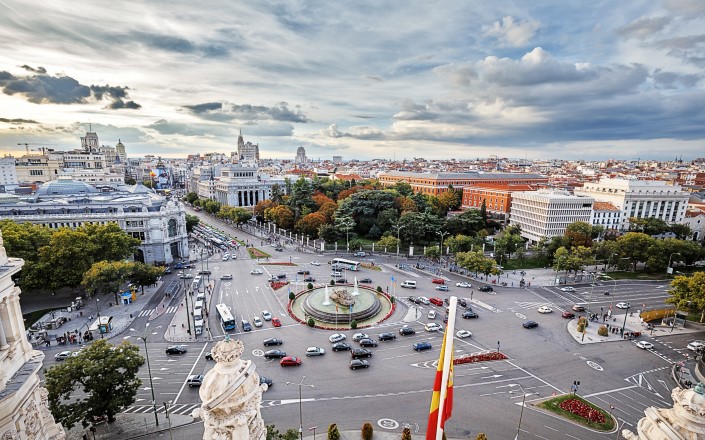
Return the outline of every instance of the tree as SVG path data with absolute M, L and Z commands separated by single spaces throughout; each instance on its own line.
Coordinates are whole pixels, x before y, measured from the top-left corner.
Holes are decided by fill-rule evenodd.
M 486 223 L 488 219 L 486 203 L 486 201 L 483 197 L 482 203 L 480 209 L 480 214 L 483 221 L 486 225 Z
M 500 256 L 500 262 L 506 253 L 507 255 L 507 259 L 511 259 L 512 253 L 516 251 L 518 247 L 524 243 L 523 238 L 512 230 L 508 228 L 506 230 L 499 234 L 495 241 L 495 253 Z
M 382 237 L 376 244 L 377 246 L 382 248 L 383 249 L 396 249 L 396 247 L 400 244 L 398 239 L 394 236 L 388 235 L 389 236 Z
M 92 261 L 115 261 L 122 260 L 135 253 L 138 246 L 141 244 L 139 239 L 134 238 L 122 230 L 117 223 L 109 223 L 104 225 L 94 224 L 87 224 L 76 230 L 85 232 L 89 239 L 93 251 L 91 255 Z
M 438 246 L 429 246 L 431 247 L 427 247 L 424 253 L 424 256 L 429 259 L 434 260 L 438 259 L 440 256 L 440 250 Z
M 144 294 L 144 287 L 156 284 L 160 276 L 164 275 L 164 270 L 163 268 L 150 265 L 139 262 L 135 262 L 133 263 L 127 263 L 131 265 L 129 274 L 129 278 L 133 283 L 141 288 L 141 293 Z
M 475 236 L 486 227 L 486 223 L 482 218 L 479 210 L 475 209 L 469 209 L 459 215 L 453 216 L 446 219 L 444 224 L 443 229 L 452 235 L 456 235 L 460 234 L 470 236 Z
M 683 224 L 671 224 L 670 227 L 670 231 L 674 233 L 678 239 L 685 240 L 691 239 L 693 235 L 693 232 L 689 225 Z
M 371 440 L 373 435 L 373 429 L 372 425 L 368 422 L 367 422 L 362 425 L 361 435 L 363 440 Z
M 137 376 L 138 370 L 144 363 L 144 358 L 140 356 L 138 347 L 126 341 L 115 347 L 102 338 L 88 346 L 77 357 L 70 357 L 48 370 L 46 374 L 46 385 L 50 410 L 56 421 L 69 430 L 79 422 L 86 427 L 93 417 L 107 416 L 108 423 L 114 422 L 116 414 L 134 403 L 136 394 L 142 382 Z
M 470 237 L 466 235 L 460 234 L 455 235 L 445 239 L 445 245 L 450 248 L 450 253 L 464 252 L 468 252 L 473 248 L 474 240 Z
M 208 200 L 205 204 L 204 208 L 206 212 L 212 214 L 216 214 L 220 209 L 221 204 L 213 200 Z
M 115 294 L 115 302 L 118 303 L 117 298 L 117 294 L 120 287 L 126 282 L 134 267 L 135 263 L 119 261 L 115 262 L 101 261 L 92 265 L 83 275 L 81 284 L 90 295 L 105 293 L 111 293 Z
M 280 184 L 273 184 L 271 190 L 271 201 L 275 204 L 281 204 L 283 201 L 283 195 Z M 288 179 L 284 182 L 286 182 L 288 186 L 290 184 L 288 180 Z
M 637 262 L 645 262 L 648 257 L 648 251 L 655 239 L 644 233 L 634 232 L 628 232 L 617 239 L 621 255 L 628 259 L 632 265 L 632 270 L 636 271 Z
M 411 432 L 410 428 L 406 427 L 403 430 L 401 440 L 412 440 Z
M 655 217 L 641 218 L 629 217 L 630 231 L 638 232 L 642 232 L 645 234 L 650 236 L 657 235 L 667 232 L 670 230 L 668 223 L 661 219 Z
M 310 185 L 304 176 L 301 176 L 295 183 L 291 191 L 288 203 L 295 216 L 295 221 L 318 208 L 316 203 L 312 197 L 312 190 Z
M 126 175 L 124 180 L 126 185 L 136 185 L 137 183 L 136 179 L 135 179 L 132 177 Z
M 326 220 L 324 216 L 318 212 L 314 212 L 300 218 L 296 224 L 295 229 L 303 234 L 308 235 L 314 238 L 318 236 L 319 229 L 322 225 L 326 224 Z
M 577 221 L 568 225 L 564 233 L 564 237 L 568 240 L 565 246 L 569 249 L 576 246 L 592 247 L 592 227 L 588 222 Z
M 292 228 L 294 224 L 294 213 L 288 206 L 284 205 L 278 205 L 266 211 L 266 219 L 273 221 L 280 228 L 287 229 L 287 230 Z
M 691 276 L 677 276 L 671 283 L 672 289 L 667 292 L 672 296 L 666 299 L 666 303 L 675 304 L 678 309 L 685 310 L 695 310 L 700 311 L 701 315 L 700 320 L 701 323 L 705 321 L 705 272 L 696 272 Z
M 486 434 L 482 433 L 478 433 L 477 437 L 476 435 L 476 440 L 487 440 L 487 438 Z
M 47 284 L 43 287 L 53 292 L 65 286 L 77 286 L 81 283 L 84 273 L 90 268 L 94 261 L 93 256 L 95 251 L 92 241 L 84 229 L 72 230 L 68 228 L 60 228 L 53 233 L 50 240 L 50 244 L 39 249 L 39 259 L 38 268 L 45 278 Z
M 191 233 L 194 229 L 196 225 L 200 224 L 200 219 L 198 216 L 186 214 L 185 216 L 187 233 Z
M 337 424 L 334 423 L 330 425 L 329 426 L 327 434 L 327 439 L 330 440 L 340 440 L 340 434 L 338 429 Z
M 52 230 L 46 227 L 28 223 L 19 224 L 11 220 L 0 220 L 0 229 L 2 232 L 4 244 L 7 254 L 13 257 L 25 259 L 26 265 L 35 263 L 39 260 L 38 251 L 41 247 L 49 246 L 52 234 Z
M 391 187 L 398 193 L 403 196 L 410 196 L 413 194 L 413 190 L 411 186 L 408 182 L 402 181 L 400 181 L 396 183 Z
M 325 242 L 329 243 L 333 243 L 337 242 L 340 236 L 338 229 L 333 225 L 329 224 L 324 224 L 319 227 L 318 232 L 318 237 L 322 238 Z
M 254 214 L 260 222 L 265 220 L 265 213 L 268 209 L 272 208 L 277 205 L 271 200 L 262 200 L 257 203 L 254 208 Z
M 367 234 L 367 238 L 374 240 L 376 240 L 380 239 L 382 235 L 382 231 L 380 229 L 377 225 L 378 224 L 374 224 Z

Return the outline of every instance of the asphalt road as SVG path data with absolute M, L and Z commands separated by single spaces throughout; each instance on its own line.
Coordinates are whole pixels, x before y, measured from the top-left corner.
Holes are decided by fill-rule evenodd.
M 399 310 L 384 323 L 363 331 L 376 338 L 380 332 L 394 331 L 398 339 L 381 343 L 373 351 L 369 369 L 350 371 L 348 352 L 331 352 L 328 337 L 332 332 L 313 329 L 297 324 L 286 313 L 287 287 L 273 292 L 267 282 L 268 274 L 286 273 L 289 280 L 294 280 L 299 269 L 306 268 L 320 283 L 330 280 L 330 267 L 326 263 L 331 257 L 299 253 L 288 247 L 281 253 L 265 246 L 261 247 L 273 256 L 270 261 L 294 262 L 297 266 L 258 265 L 241 249 L 236 260 L 221 261 L 219 254 L 210 258 L 209 265 L 215 284 L 210 307 L 223 302 L 232 308 L 237 320 L 260 316 L 263 309 L 282 319 L 282 328 L 275 328 L 268 322 L 248 333 L 234 332 L 246 346 L 244 357 L 255 360 L 258 374 L 272 378 L 275 384 L 264 394 L 262 414 L 267 424 L 274 424 L 281 430 L 299 427 L 299 388 L 285 382 L 298 382 L 306 375 L 305 383 L 315 387 L 302 389 L 304 430 L 312 426 L 324 427 L 335 421 L 342 429 L 358 429 L 365 422 L 372 422 L 377 429 L 400 433 L 404 425 L 419 433 L 424 433 L 442 334 L 423 331 L 428 310 L 436 309 L 440 320 L 445 310 L 434 306 L 419 306 L 419 320 L 407 323 L 417 330 L 414 336 L 397 335 L 409 306 L 406 296 L 471 297 L 486 305 L 474 307 L 480 318 L 467 320 L 458 318 L 455 328 L 471 330 L 472 338 L 454 340 L 456 355 L 500 348 L 510 359 L 506 361 L 459 365 L 455 370 L 453 418 L 445 426 L 450 437 L 473 438 L 479 432 L 486 432 L 489 438 L 513 438 L 517 431 L 522 397 L 528 402 L 569 391 L 574 381 L 581 381 L 578 393 L 607 409 L 612 405 L 614 415 L 632 429 L 647 406 L 670 406 L 670 390 L 676 385 L 670 378 L 670 363 L 683 359 L 687 342 L 702 335 L 667 335 L 652 339 L 654 350 L 640 350 L 630 341 L 580 345 L 566 333 L 567 322 L 558 313 L 577 303 L 591 303 L 591 307 L 606 307 L 622 300 L 655 308 L 667 295 L 662 285 L 637 283 L 618 285 L 616 291 L 609 282 L 610 296 L 596 294 L 605 286 L 595 286 L 590 299 L 590 287 L 578 288 L 576 292 L 563 292 L 554 287 L 522 289 L 496 288 L 493 294 L 455 287 L 456 279 L 450 274 L 450 292 L 436 292 L 430 277 L 416 272 L 417 290 L 398 289 Z M 188 374 L 205 374 L 215 364 L 202 356 L 210 349 L 209 343 L 189 343 L 187 354 L 166 356 L 163 336 L 174 314 L 169 312 L 149 322 L 148 345 L 157 404 L 172 401 L 174 413 L 189 414 L 200 402 L 197 389 L 185 385 Z M 542 412 L 529 405 L 524 409 L 520 438 L 566 439 L 594 439 L 606 437 Z M 280 349 L 304 359 L 300 367 L 281 367 L 277 360 L 264 360 L 262 340 L 273 336 L 285 340 Z M 363 269 L 356 276 L 373 278 L 373 286 L 387 286 L 392 274 L 398 280 L 412 277 L 383 265 L 383 271 Z M 125 410 L 129 413 L 150 413 L 151 392 L 146 367 L 139 372 L 144 383 L 135 405 Z M 133 332 L 122 335 L 143 346 L 137 337 L 145 331 L 146 316 L 136 319 Z M 304 351 L 311 345 L 326 348 L 325 356 L 307 358 Z M 412 351 L 413 342 L 430 341 L 434 349 L 423 352 Z M 211 312 L 209 323 L 216 341 L 224 335 Z M 539 322 L 539 328 L 527 330 L 520 325 L 528 318 Z M 543 304 L 557 311 L 543 316 L 536 311 Z M 233 281 L 218 280 L 222 274 L 233 274 Z M 260 267 L 264 275 L 250 275 L 251 270 Z M 358 345 L 350 340 L 354 331 L 345 331 L 349 344 Z M 48 352 L 47 365 L 53 364 L 52 352 Z M 311 260 L 321 260 L 322 266 L 310 265 Z M 250 242 L 260 242 L 247 235 Z

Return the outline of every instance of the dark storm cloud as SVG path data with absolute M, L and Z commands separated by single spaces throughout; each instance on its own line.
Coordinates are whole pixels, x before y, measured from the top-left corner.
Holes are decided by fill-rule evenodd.
M 38 122 L 33 120 L 16 118 L 17 119 L 0 118 L 0 122 L 2 122 L 12 124 L 38 124 Z
M 187 105 L 183 107 L 191 111 L 196 114 L 204 113 L 215 110 L 221 110 L 224 105 L 220 102 L 211 102 L 207 103 L 192 105 Z
M 304 123 L 311 122 L 299 107 L 289 108 L 289 104 L 285 102 L 281 102 L 271 107 L 246 104 L 231 104 L 216 102 L 207 103 L 183 106 L 188 110 L 195 115 L 204 119 L 223 122 L 230 121 L 252 122 L 257 121 L 272 121 L 298 123 Z
M 183 54 L 201 54 L 208 57 L 217 58 L 223 57 L 229 54 L 229 47 L 224 43 L 216 42 L 218 43 L 198 44 L 181 37 L 161 34 L 142 32 L 137 32 L 127 36 L 127 38 L 154 49 Z
M 103 86 L 94 85 L 88 86 L 81 84 L 73 78 L 68 76 L 54 76 L 45 74 L 46 70 L 40 67 L 36 69 L 29 66 L 21 66 L 27 70 L 37 73 L 37 75 L 17 76 L 5 71 L 0 72 L 0 88 L 5 95 L 24 95 L 29 102 L 37 104 L 87 104 L 92 98 L 96 101 L 113 100 L 107 107 L 114 109 L 127 108 L 136 109 L 142 107 L 133 101 L 125 102 L 123 98 L 128 98 L 128 87 L 114 86 L 107 85 Z
M 28 71 L 42 74 L 46 74 L 47 72 L 45 68 L 40 66 L 41 67 L 34 68 L 30 66 L 26 65 L 19 66 Z

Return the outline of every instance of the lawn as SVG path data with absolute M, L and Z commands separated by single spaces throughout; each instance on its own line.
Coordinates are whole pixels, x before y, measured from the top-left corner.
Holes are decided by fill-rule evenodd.
M 65 309 L 65 307 L 56 307 L 52 308 L 48 308 L 27 313 L 23 315 L 23 319 L 26 327 L 28 329 L 46 314 L 52 311 Z
M 560 416 L 593 429 L 605 432 L 613 430 L 615 426 L 615 419 L 606 411 L 584 399 L 579 396 L 571 394 L 567 394 L 550 399 L 542 402 L 536 406 L 552 412 Z M 588 420 L 585 416 L 574 413 L 561 408 L 561 404 L 572 400 L 576 400 L 583 404 L 583 408 L 591 409 L 599 412 L 604 418 L 604 422 L 600 423 Z

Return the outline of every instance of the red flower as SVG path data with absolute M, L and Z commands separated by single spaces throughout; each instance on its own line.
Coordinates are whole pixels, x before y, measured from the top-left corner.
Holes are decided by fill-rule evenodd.
M 502 360 L 507 359 L 507 356 L 502 353 L 492 351 L 494 352 L 489 352 L 477 354 L 468 355 L 457 358 L 453 361 L 454 365 L 469 363 L 482 362 L 487 361 Z
M 604 414 L 582 401 L 577 399 L 568 399 L 559 404 L 559 407 L 564 410 L 584 418 L 591 422 L 598 423 L 604 423 L 605 419 Z

